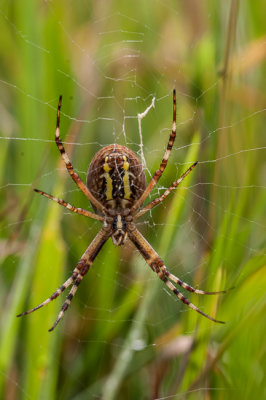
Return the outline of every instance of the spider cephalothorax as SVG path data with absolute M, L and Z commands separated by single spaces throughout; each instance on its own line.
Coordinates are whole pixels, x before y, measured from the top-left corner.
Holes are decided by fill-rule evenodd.
M 127 239 L 128 234 L 127 231 L 127 224 L 124 217 L 119 214 L 113 218 L 112 225 L 112 233 L 111 237 L 114 244 L 114 245 L 119 246 L 124 244 Z
M 94 260 L 106 241 L 111 237 L 115 246 L 122 246 L 129 238 L 151 268 L 176 296 L 184 303 L 202 315 L 215 322 L 221 322 L 207 315 L 190 302 L 173 284 L 177 284 L 188 291 L 200 294 L 212 294 L 225 293 L 225 291 L 215 292 L 207 292 L 194 288 L 170 273 L 157 253 L 136 228 L 134 221 L 160 203 L 172 192 L 197 164 L 197 161 L 189 167 L 187 171 L 160 196 L 143 207 L 144 202 L 164 172 L 176 137 L 176 99 L 174 90 L 173 95 L 173 124 L 167 147 L 159 168 L 154 174 L 148 185 L 146 185 L 145 174 L 142 165 L 134 152 L 126 147 L 117 144 L 113 144 L 102 148 L 94 157 L 89 167 L 86 186 L 74 170 L 60 138 L 59 131 L 61 100 L 60 95 L 57 113 L 57 123 L 55 140 L 68 171 L 73 180 L 90 201 L 95 213 L 75 207 L 64 201 L 37 189 L 35 191 L 67 208 L 71 211 L 102 222 L 103 226 L 89 246 L 74 269 L 70 278 L 46 300 L 38 306 L 17 316 L 26 315 L 44 306 L 56 298 L 68 287 L 73 285 L 54 324 L 50 330 L 51 332 L 62 318 L 75 294 L 80 283 L 92 264 Z

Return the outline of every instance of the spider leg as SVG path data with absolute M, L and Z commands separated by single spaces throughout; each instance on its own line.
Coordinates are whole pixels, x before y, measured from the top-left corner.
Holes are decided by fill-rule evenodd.
M 171 280 L 178 284 L 185 289 L 192 292 L 199 294 L 213 294 L 224 293 L 224 291 L 220 292 L 207 292 L 196 289 L 182 281 L 178 278 L 173 275 L 168 271 L 160 257 L 147 241 L 136 228 L 134 229 L 129 229 L 128 235 L 130 239 L 139 251 L 147 263 L 151 268 L 158 276 L 178 298 L 185 304 L 205 317 L 215 322 L 224 323 L 223 321 L 216 320 L 203 312 L 193 304 L 180 292 L 176 288 L 170 281 Z
M 59 99 L 58 107 L 57 112 L 57 121 L 56 128 L 55 141 L 58 148 L 61 154 L 61 156 L 64 162 L 69 173 L 73 180 L 80 189 L 86 196 L 95 207 L 103 213 L 104 213 L 105 209 L 105 208 L 93 195 L 88 188 L 83 182 L 79 176 L 74 170 L 70 160 L 66 152 L 61 140 L 60 135 L 60 131 L 59 127 L 60 123 L 60 112 L 62 101 L 62 96 L 60 96 Z
M 52 295 L 43 302 L 37 306 L 27 311 L 21 313 L 16 316 L 19 317 L 20 317 L 31 313 L 41 308 L 49 303 L 53 300 L 57 298 L 60 294 L 74 282 L 78 275 L 78 268 L 75 268 L 72 275 L 68 280 L 64 282 L 62 286 L 55 291 Z
M 71 277 L 59 288 L 47 299 L 42 303 L 32 309 L 17 315 L 17 317 L 23 316 L 31 313 L 46 305 L 56 298 L 68 287 L 74 282 L 72 289 L 68 295 L 66 300 L 62 307 L 57 319 L 55 323 L 49 331 L 52 331 L 58 323 L 62 318 L 77 290 L 78 286 L 86 273 L 87 273 L 97 255 L 111 234 L 103 228 L 98 233 L 85 252 L 81 258 L 73 272 Z
M 168 277 L 172 282 L 176 283 L 182 287 L 186 290 L 197 294 L 206 295 L 213 295 L 224 294 L 230 291 L 232 288 L 226 290 L 210 292 L 211 291 L 205 291 L 197 289 L 196 289 L 190 285 L 185 282 L 184 282 L 174 275 L 169 272 L 165 265 L 160 266 L 160 267 L 167 278 Z M 160 258 L 159 260 L 162 262 L 162 261 Z
M 164 171 L 167 165 L 168 160 L 176 137 L 176 92 L 174 88 L 173 93 L 173 122 L 172 131 L 169 138 L 168 145 L 161 163 L 159 168 L 154 174 L 151 180 L 147 186 L 145 190 L 138 200 L 135 203 L 131 209 L 132 214 L 137 210 L 138 210 L 150 193 L 151 191 L 157 183 Z
M 157 265 L 157 269 L 153 264 L 153 267 L 151 266 L 155 272 L 156 272 L 159 277 L 168 287 L 183 303 L 187 305 L 192 309 L 196 311 L 205 317 L 214 322 L 220 323 L 224 324 L 226 322 L 218 320 L 217 320 L 213 318 L 206 314 L 197 307 L 186 298 L 182 293 L 177 290 L 175 286 L 171 283 L 169 279 L 165 276 L 164 271 L 161 271 Z M 205 294 L 216 294 L 208 292 L 206 293 L 202 293 Z
M 66 299 L 61 309 L 55 322 L 51 328 L 50 327 L 49 332 L 53 331 L 54 329 L 63 317 L 65 312 L 68 308 L 74 296 L 75 295 L 79 285 L 82 280 L 84 276 L 88 271 L 92 263 L 90 264 L 84 265 L 82 269 L 82 273 L 78 274 L 78 275 Z
M 40 194 L 49 199 L 54 201 L 70 210 L 71 211 L 78 214 L 83 215 L 90 218 L 101 221 L 104 221 L 104 217 L 101 216 L 93 213 L 89 211 L 85 210 L 81 208 L 77 208 L 68 203 L 63 200 L 51 195 L 47 194 L 47 193 L 37 189 L 34 189 L 34 191 Z
M 169 188 L 159 197 L 155 199 L 148 204 L 134 216 L 134 220 L 135 220 L 159 204 L 176 188 L 183 180 L 192 170 L 197 164 L 199 162 L 196 162 L 190 166 L 186 171 L 177 181 L 173 182 Z

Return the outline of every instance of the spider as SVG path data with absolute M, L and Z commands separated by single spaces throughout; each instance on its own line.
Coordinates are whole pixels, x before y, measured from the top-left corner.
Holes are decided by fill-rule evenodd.
M 183 180 L 196 166 L 197 162 L 191 165 L 181 177 L 177 180 L 159 197 L 143 207 L 144 202 L 161 177 L 166 167 L 176 136 L 176 93 L 173 89 L 173 124 L 166 151 L 159 167 L 147 186 L 143 168 L 139 160 L 133 151 L 123 145 L 113 144 L 104 147 L 96 153 L 89 166 L 87 177 L 87 187 L 76 172 L 75 172 L 61 140 L 59 127 L 60 123 L 60 112 L 62 101 L 62 96 L 59 97 L 56 128 L 55 141 L 68 172 L 76 184 L 89 200 L 95 213 L 73 206 L 65 201 L 37 189 L 33 189 L 47 198 L 56 202 L 73 212 L 102 222 L 103 226 L 84 253 L 69 278 L 46 300 L 34 308 L 18 315 L 18 317 L 34 312 L 54 300 L 67 288 L 73 285 L 61 309 L 55 322 L 49 331 L 53 331 L 65 313 L 77 291 L 79 285 L 92 265 L 94 260 L 107 240 L 111 237 L 114 245 L 119 246 L 124 245 L 127 239 L 135 246 L 150 267 L 167 286 L 182 302 L 208 319 L 220 323 L 225 323 L 207 315 L 193 304 L 175 287 L 173 283 L 177 284 L 187 291 L 207 295 L 224 293 L 228 291 L 210 292 L 196 289 L 181 280 L 169 272 L 162 260 L 153 248 L 137 229 L 135 223 L 137 219 L 162 202 Z

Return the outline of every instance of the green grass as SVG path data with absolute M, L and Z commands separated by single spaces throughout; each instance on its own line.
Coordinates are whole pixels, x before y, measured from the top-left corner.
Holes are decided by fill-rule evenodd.
M 5 1 L 1 6 L 1 101 L 0 168 L 1 186 L 0 359 L 0 397 L 6 399 L 144 399 L 167 398 L 209 399 L 264 398 L 266 274 L 265 237 L 265 94 L 263 88 L 265 69 L 263 1 L 251 2 L 129 2 L 113 1 L 104 9 L 96 4 L 79 1 L 66 5 L 63 1 L 42 3 L 27 0 L 22 3 Z M 207 297 L 187 293 L 190 300 L 208 314 L 226 321 L 225 325 L 215 324 L 192 311 L 168 292 L 132 246 L 116 248 L 108 241 L 84 280 L 63 320 L 53 333 L 48 333 L 64 300 L 64 294 L 48 306 L 26 317 L 17 319 L 17 314 L 40 303 L 67 279 L 86 248 L 100 227 L 100 223 L 67 212 L 61 207 L 33 193 L 34 186 L 62 198 L 78 207 L 89 208 L 86 199 L 76 188 L 65 170 L 53 140 L 58 96 L 63 95 L 61 134 L 76 169 L 84 180 L 91 157 L 103 146 L 115 142 L 126 145 L 140 154 L 137 114 L 144 111 L 156 96 L 155 106 L 141 122 L 148 180 L 161 160 L 171 127 L 173 86 L 177 89 L 178 135 L 166 171 L 152 197 L 170 185 L 194 160 L 200 162 L 178 189 L 162 204 L 140 219 L 138 227 L 163 259 L 170 271 L 192 285 L 207 290 L 218 290 L 235 286 L 227 295 Z

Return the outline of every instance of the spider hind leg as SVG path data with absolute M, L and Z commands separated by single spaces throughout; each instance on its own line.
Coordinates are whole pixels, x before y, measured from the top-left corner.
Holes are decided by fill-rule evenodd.
M 196 289 L 182 281 L 178 278 L 173 275 L 168 271 L 160 257 L 147 241 L 132 223 L 131 229 L 129 232 L 129 238 L 139 251 L 147 263 L 150 267 L 166 285 L 181 301 L 195 311 L 212 321 L 218 323 L 224 323 L 223 321 L 217 320 L 213 318 L 206 314 L 193 304 L 180 292 L 177 289 L 169 279 L 178 284 L 185 289 L 191 292 L 199 294 L 217 294 L 220 292 L 206 292 Z
M 73 272 L 71 277 L 55 292 L 47 299 L 42 303 L 36 307 L 32 309 L 17 315 L 17 317 L 23 316 L 33 312 L 44 306 L 49 303 L 56 298 L 68 287 L 73 283 L 73 285 L 58 315 L 57 319 L 54 324 L 49 330 L 51 332 L 57 325 L 62 318 L 65 312 L 68 308 L 74 296 L 81 281 L 92 265 L 95 258 L 109 237 L 110 233 L 107 228 L 102 228 L 95 237 L 81 258 Z
M 167 286 L 181 301 L 195 311 L 212 321 L 218 323 L 224 324 L 226 322 L 215 319 L 202 311 L 192 303 L 179 291 L 176 288 L 170 281 L 167 277 L 164 272 L 157 267 L 158 269 L 155 270 L 158 276 Z M 217 292 L 205 292 L 201 291 L 199 292 L 203 292 L 199 294 L 217 294 Z M 197 293 L 194 289 L 193 292 Z
M 227 293 L 230 289 L 229 290 L 215 291 L 206 291 L 198 289 L 196 289 L 190 285 L 185 282 L 184 282 L 174 275 L 169 272 L 165 265 L 161 265 L 163 266 L 160 266 L 163 272 L 168 279 L 173 282 L 176 283 L 186 290 L 197 294 L 206 295 L 214 295 L 223 294 Z
M 20 317 L 31 313 L 39 309 L 48 304 L 53 300 L 57 298 L 61 293 L 73 283 L 76 278 L 78 274 L 78 271 L 74 270 L 74 271 L 71 277 L 66 281 L 65 281 L 63 285 L 59 288 L 48 298 L 43 302 L 37 306 L 27 311 L 21 313 L 16 316 L 19 317 Z
M 51 328 L 50 327 L 49 332 L 53 331 L 54 329 L 63 317 L 65 312 L 68 308 L 78 288 L 78 286 L 83 278 L 86 272 L 88 271 L 89 267 L 88 267 L 86 271 L 83 275 L 81 274 L 79 274 L 72 287 L 61 309 L 55 322 Z

